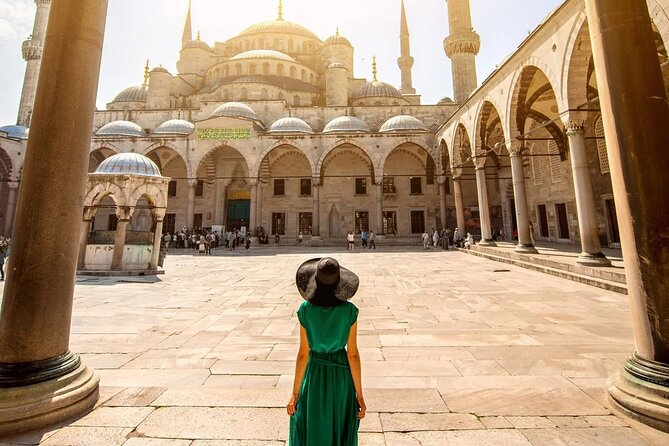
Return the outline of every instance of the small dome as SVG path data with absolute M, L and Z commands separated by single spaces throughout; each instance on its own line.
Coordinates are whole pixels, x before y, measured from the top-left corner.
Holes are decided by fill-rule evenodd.
M 402 95 L 398 89 L 391 85 L 381 82 L 377 80 L 373 80 L 366 83 L 352 94 L 352 99 L 360 99 L 370 97 L 383 97 L 402 98 Z
M 268 133 L 274 134 L 279 133 L 293 133 L 314 134 L 313 129 L 304 121 L 298 118 L 292 117 L 286 117 L 281 119 L 280 119 L 273 123 L 268 131 Z
M 332 62 L 328 67 L 328 69 L 339 68 L 347 69 L 345 65 L 343 63 L 339 62 Z
M 245 104 L 238 102 L 229 102 L 220 106 L 212 113 L 211 117 L 229 117 L 247 119 L 255 121 L 258 120 L 257 116 L 251 107 Z
M 135 86 L 127 88 L 117 95 L 112 102 L 146 102 L 148 90 L 148 88 L 145 84 L 141 86 Z
M 109 137 L 109 136 L 122 137 L 145 137 L 146 135 L 143 129 L 138 125 L 132 122 L 126 121 L 113 121 L 103 126 L 96 132 L 96 136 Z
M 168 70 L 163 67 L 156 67 L 149 72 L 151 73 L 165 73 L 170 74 Z
M 454 102 L 452 98 L 448 97 L 444 97 L 439 101 L 437 105 L 453 104 Z
M 291 62 L 297 62 L 292 57 L 288 55 L 278 51 L 272 50 L 251 50 L 238 54 L 234 56 L 228 60 L 233 61 L 248 59 L 274 59 L 286 61 Z
M 18 125 L 10 125 L 6 126 L 0 127 L 0 133 L 7 133 L 7 138 L 11 139 L 22 140 L 27 140 L 29 133 L 29 129 L 26 127 Z
M 348 39 L 338 34 L 334 36 L 329 37 L 323 42 L 327 45 L 338 44 L 348 45 L 346 46 L 352 47 L 352 45 Z
M 330 121 L 325 127 L 322 133 L 336 133 L 340 132 L 347 133 L 370 133 L 370 129 L 361 119 L 350 116 L 342 116 Z
M 173 119 L 163 123 L 157 127 L 153 132 L 154 135 L 187 135 L 191 134 L 195 130 L 195 126 L 190 122 L 185 120 L 177 119 Z
M 255 24 L 242 31 L 238 36 L 246 36 L 256 34 L 289 34 L 298 35 L 321 41 L 314 33 L 302 26 L 285 20 L 274 20 L 272 21 L 268 21 Z
M 103 161 L 93 174 L 100 174 L 137 175 L 155 177 L 160 177 L 162 176 L 157 165 L 152 160 L 145 156 L 137 153 L 121 153 L 112 156 Z
M 183 49 L 190 48 L 197 48 L 206 50 L 210 50 L 211 49 L 209 45 L 205 42 L 199 39 L 195 40 L 193 40 L 188 42 L 184 42 Z
M 379 131 L 380 133 L 401 132 L 414 132 L 419 131 L 424 132 L 428 130 L 423 123 L 415 117 L 406 115 L 401 115 L 389 119 L 383 124 Z

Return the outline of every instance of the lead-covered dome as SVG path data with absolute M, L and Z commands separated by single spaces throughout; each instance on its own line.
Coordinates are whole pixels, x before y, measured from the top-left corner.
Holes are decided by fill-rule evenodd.
M 402 95 L 398 89 L 391 85 L 377 80 L 367 82 L 352 94 L 352 99 L 360 99 L 372 97 L 399 98 L 402 98 Z
M 248 59 L 272 59 L 281 60 L 289 62 L 297 62 L 292 57 L 284 53 L 278 51 L 272 50 L 263 49 L 259 50 L 252 50 L 241 53 L 234 56 L 229 59 L 231 61 L 243 60 Z
M 247 119 L 257 121 L 258 119 L 256 114 L 251 107 L 243 103 L 237 102 L 228 102 L 220 106 L 212 113 L 211 117 L 227 117 Z
M 277 20 L 267 21 L 255 24 L 247 28 L 238 35 L 238 37 L 259 34 L 289 34 L 302 36 L 321 41 L 313 32 L 302 26 L 291 22 L 280 19 Z
M 352 47 L 352 45 L 350 41 L 346 38 L 338 34 L 335 35 L 327 38 L 324 42 L 327 45 L 340 44 Z
M 379 131 L 380 133 L 403 132 L 424 132 L 428 130 L 423 123 L 415 117 L 407 115 L 400 115 L 389 119 L 382 125 Z
M 114 98 L 112 102 L 146 102 L 147 98 L 148 90 L 148 86 L 144 85 L 140 86 L 135 86 L 127 88 L 121 92 Z
M 188 135 L 194 132 L 195 128 L 194 124 L 188 121 L 180 119 L 173 119 L 165 122 L 160 125 L 153 130 L 153 135 Z
M 118 121 L 114 121 L 104 125 L 96 132 L 96 136 L 101 137 L 144 137 L 147 135 L 140 126 L 132 122 L 120 120 Z
M 156 164 L 149 158 L 140 154 L 134 153 L 121 153 L 112 156 L 103 161 L 93 174 L 117 175 L 136 175 L 154 177 L 160 177 L 162 176 Z
M 324 127 L 323 133 L 370 133 L 370 129 L 365 123 L 365 122 L 358 118 L 350 116 L 342 116 L 331 121 Z
M 278 120 L 272 124 L 267 133 L 274 134 L 298 133 L 307 134 L 314 134 L 313 129 L 304 121 L 298 118 L 292 117 L 286 117 Z
M 0 127 L 0 132 L 5 133 L 9 139 L 23 140 L 27 140 L 29 135 L 29 128 L 19 125 L 8 125 L 6 126 Z

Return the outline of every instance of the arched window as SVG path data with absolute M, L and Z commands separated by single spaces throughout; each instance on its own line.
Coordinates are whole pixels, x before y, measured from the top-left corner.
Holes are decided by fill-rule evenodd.
M 242 74 L 242 65 L 239 63 L 238 62 L 235 66 L 235 73 L 237 76 L 241 76 Z
M 291 66 L 290 71 L 290 77 L 294 79 L 297 79 L 297 71 L 295 67 L 293 66 Z
M 606 174 L 610 173 L 610 168 L 608 158 L 607 147 L 605 137 L 603 124 L 601 116 L 596 119 L 594 127 L 595 129 L 595 135 L 597 139 L 597 146 L 599 158 L 600 170 L 602 174 Z
M 288 42 L 288 50 L 289 52 L 293 52 L 295 47 L 293 39 L 289 39 Z
M 282 64 L 277 64 L 276 72 L 277 76 L 283 77 L 284 75 L 284 65 Z
M 223 70 L 224 77 L 228 77 L 229 75 L 229 66 L 226 65 Z
M 541 157 L 539 156 L 541 151 L 537 145 L 533 143 L 531 147 L 531 152 L 530 150 L 531 158 L 531 166 L 534 183 L 534 185 L 539 185 L 543 184 L 543 180 L 541 168 Z
M 309 81 L 311 84 L 315 84 L 315 76 L 312 72 L 310 75 Z
M 301 72 L 301 79 L 303 82 L 307 82 L 307 74 L 306 70 L 302 69 Z
M 263 76 L 269 76 L 270 72 L 270 67 L 269 63 L 265 62 L 264 64 L 263 62 L 263 67 L 262 72 Z
M 280 40 L 277 38 L 276 37 L 273 41 L 273 47 L 275 50 L 279 50 L 280 48 Z
M 250 64 L 249 67 L 249 75 L 253 76 L 254 75 L 256 74 L 256 65 L 254 64 Z
M 295 106 L 300 106 L 301 104 L 301 100 L 300 96 L 296 95 L 295 97 L 294 95 L 293 104 Z

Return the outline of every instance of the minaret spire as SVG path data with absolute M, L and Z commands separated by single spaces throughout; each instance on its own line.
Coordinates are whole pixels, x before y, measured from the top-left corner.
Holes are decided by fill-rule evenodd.
M 416 92 L 412 85 L 412 68 L 414 63 L 414 59 L 411 55 L 410 50 L 410 40 L 409 31 L 404 2 L 404 0 L 402 0 L 401 5 L 400 43 L 401 50 L 401 54 L 398 60 L 398 65 L 401 71 L 402 82 L 401 91 L 402 94 L 414 95 Z
M 279 0 L 278 7 L 278 16 L 277 20 L 284 20 L 283 17 L 283 4 L 282 0 Z
M 452 67 L 455 101 L 462 104 L 478 86 L 476 67 L 476 56 L 480 49 L 480 37 L 472 28 L 470 0 L 448 0 L 448 8 L 450 35 L 444 41 L 444 48 L 447 55 L 452 60 Z
M 373 80 L 375 81 L 379 80 L 377 78 L 377 64 L 376 57 L 374 54 L 373 59 L 372 67 L 373 75 Z
M 150 73 L 149 66 L 150 61 L 147 58 L 146 63 L 144 70 L 144 81 L 143 86 L 148 86 Z
M 189 0 L 188 6 L 188 10 L 186 20 L 182 37 L 182 46 L 193 40 L 192 32 L 191 11 L 191 0 Z

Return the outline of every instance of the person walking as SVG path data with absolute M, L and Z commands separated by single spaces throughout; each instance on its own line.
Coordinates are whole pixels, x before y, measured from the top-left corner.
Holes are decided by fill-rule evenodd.
M 375 240 L 375 236 L 374 231 L 370 230 L 369 232 L 368 239 L 368 249 L 372 250 L 372 246 L 375 250 L 376 249 Z
M 289 445 L 294 446 L 357 446 L 360 420 L 365 417 L 367 409 L 363 395 L 360 354 L 357 346 L 358 308 L 348 301 L 358 292 L 359 278 L 354 272 L 342 267 L 334 258 L 316 258 L 307 261 L 298 268 L 296 275 L 296 283 L 299 293 L 305 300 L 297 311 L 300 328 L 300 346 L 296 360 L 295 373 L 292 394 L 286 407 L 289 417 Z
M 361 246 L 362 248 L 366 248 L 367 246 L 367 236 L 368 238 L 367 231 L 365 230 L 363 230 L 361 234 Z
M 424 232 L 422 235 L 423 245 L 425 250 L 429 250 L 430 238 L 430 237 L 427 232 Z
M 439 239 L 439 234 L 437 230 L 433 228 L 432 237 L 433 244 L 434 248 L 436 248 L 438 247 Z

